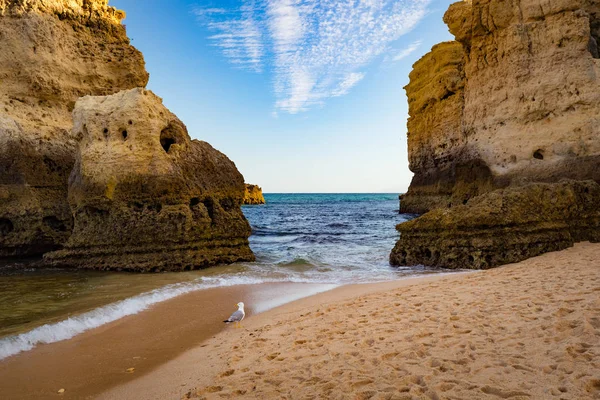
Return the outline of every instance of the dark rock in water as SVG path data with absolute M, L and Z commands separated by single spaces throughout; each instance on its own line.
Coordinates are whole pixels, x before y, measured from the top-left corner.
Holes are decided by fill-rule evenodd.
M 600 242 L 600 185 L 592 181 L 565 181 L 554 184 L 537 183 L 493 191 L 471 200 L 465 205 L 434 210 L 416 219 L 396 226 L 401 236 L 389 257 L 392 265 L 422 265 L 438 267 L 480 269 L 516 262 L 551 251 L 564 249 L 580 241 Z
M 63 249 L 46 255 L 46 260 L 53 265 L 83 268 L 142 271 L 185 270 L 205 267 L 220 263 L 254 260 L 254 256 L 248 245 L 250 227 L 240 208 L 244 193 L 244 179 L 230 160 L 207 143 L 190 139 L 186 128 L 180 120 L 163 106 L 161 99 L 149 91 L 140 88 L 102 97 L 87 96 L 79 99 L 73 112 L 73 134 L 80 139 L 75 165 L 69 180 L 69 203 L 74 216 L 74 231 Z
M 262 190 L 259 186 L 250 184 L 245 184 L 245 190 L 243 204 L 248 205 L 258 205 L 266 203 L 263 195 Z
M 0 0 L 0 258 L 27 257 L 58 248 L 68 239 L 73 225 L 67 198 L 68 177 L 73 167 L 76 141 L 71 135 L 72 120 L 71 112 L 77 98 L 88 94 L 103 95 L 146 85 L 148 78 L 141 53 L 131 46 L 121 23 L 125 13 L 107 5 L 107 0 L 76 0 L 72 1 L 46 0 Z

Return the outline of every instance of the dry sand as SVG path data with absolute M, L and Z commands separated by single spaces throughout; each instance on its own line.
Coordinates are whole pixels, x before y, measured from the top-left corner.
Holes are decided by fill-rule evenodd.
M 247 319 L 243 329 L 228 329 L 143 377 L 105 393 L 102 398 L 190 398 L 384 399 L 600 399 L 600 244 L 581 243 L 568 250 L 547 254 L 518 263 L 483 272 L 359 287 L 345 287 L 295 302 Z
M 242 299 L 249 303 L 247 310 L 250 314 L 309 294 L 328 289 L 326 285 L 290 284 L 264 284 L 260 285 L 244 285 L 211 289 L 191 293 L 155 305 L 148 310 L 135 315 L 129 316 L 84 333 L 69 340 L 39 346 L 34 349 L 0 361 L 0 400 L 56 399 L 58 389 L 66 389 L 60 399 L 93 399 L 111 387 L 129 382 L 193 348 L 224 329 L 223 319 L 236 309 L 235 304 Z M 134 368 L 133 372 L 128 372 L 129 368 Z

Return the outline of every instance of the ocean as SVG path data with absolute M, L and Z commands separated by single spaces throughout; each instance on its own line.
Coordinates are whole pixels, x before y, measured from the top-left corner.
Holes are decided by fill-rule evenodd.
M 378 282 L 441 272 L 419 266 L 391 267 L 388 263 L 388 256 L 398 237 L 395 225 L 412 217 L 398 214 L 398 194 L 265 194 L 267 205 L 242 207 L 252 227 L 251 246 L 258 260 L 252 263 L 240 263 L 197 271 L 173 273 L 141 274 L 32 268 L 18 270 L 12 269 L 0 270 L 0 359 L 31 349 L 40 343 L 49 343 L 67 339 L 85 331 L 141 311 L 156 303 L 193 291 L 222 286 L 276 282 L 319 283 L 334 287 L 345 284 Z

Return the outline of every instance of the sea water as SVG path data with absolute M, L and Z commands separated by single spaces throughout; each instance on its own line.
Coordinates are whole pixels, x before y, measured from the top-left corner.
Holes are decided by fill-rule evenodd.
M 398 194 L 265 194 L 267 205 L 242 207 L 252 227 L 250 245 L 256 256 L 256 262 L 214 267 L 203 270 L 175 273 L 141 274 L 28 268 L 0 270 L 0 359 L 32 348 L 41 343 L 49 343 L 67 339 L 87 330 L 141 311 L 156 303 L 193 291 L 222 286 L 276 282 L 318 283 L 332 285 L 378 282 L 437 272 L 420 266 L 391 267 L 388 262 L 389 254 L 399 236 L 394 226 L 412 217 L 398 214 Z

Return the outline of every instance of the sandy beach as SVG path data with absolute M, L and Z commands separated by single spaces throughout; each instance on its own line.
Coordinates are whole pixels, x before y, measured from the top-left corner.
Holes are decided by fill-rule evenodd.
M 263 284 L 259 285 L 242 285 L 197 291 L 155 305 L 149 310 L 117 320 L 64 341 L 40 345 L 30 351 L 24 352 L 0 361 L 0 386 L 2 399 L 36 399 L 55 398 L 59 389 L 66 389 L 61 398 L 68 399 L 95 398 L 102 392 L 114 386 L 126 383 L 192 349 L 224 328 L 223 319 L 230 314 L 238 299 L 247 299 L 249 314 L 271 308 L 298 298 L 330 289 L 330 285 L 292 284 Z M 129 368 L 134 368 L 133 372 L 128 372 Z
M 376 285 L 348 286 L 300 300 L 247 319 L 242 330 L 229 328 L 144 376 L 106 392 L 100 397 L 106 399 L 131 398 L 157 399 L 184 398 L 241 398 L 416 399 L 599 399 L 600 393 L 600 244 L 581 243 L 572 248 L 491 270 L 450 276 L 400 281 Z
M 156 305 L 146 311 L 122 319 L 61 342 L 43 345 L 0 362 L 0 384 L 4 399 L 72 398 L 135 399 L 221 398 L 444 399 L 547 399 L 600 399 L 600 244 L 581 243 L 571 248 L 491 270 L 415 278 L 375 284 L 350 285 L 332 289 L 322 285 L 284 284 L 247 285 L 194 292 Z M 240 300 L 246 301 L 248 316 L 239 330 L 221 323 Z

